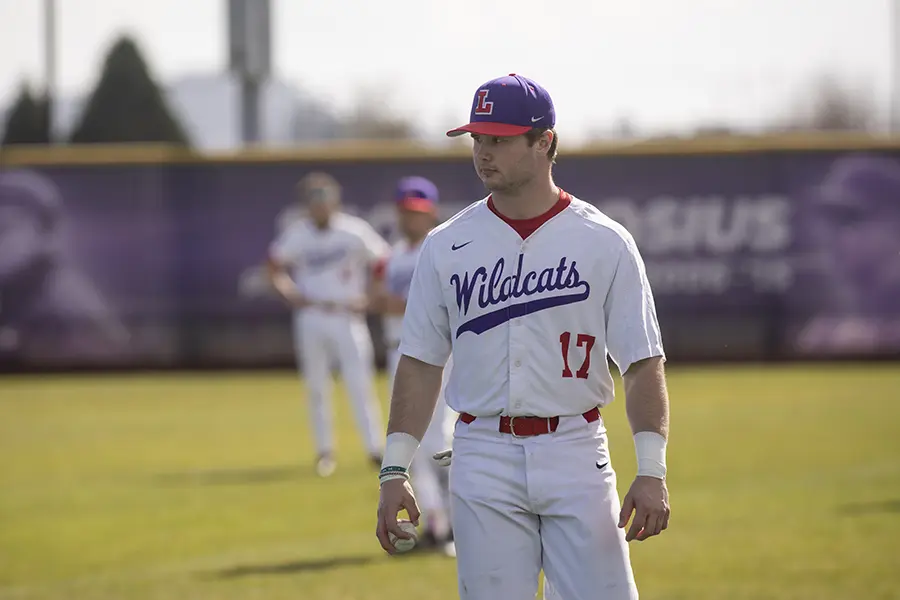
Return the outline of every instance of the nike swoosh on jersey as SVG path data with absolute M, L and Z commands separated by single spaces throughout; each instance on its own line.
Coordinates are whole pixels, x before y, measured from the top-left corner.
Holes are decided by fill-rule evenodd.
M 455 243 L 451 246 L 451 250 L 455 251 L 460 249 L 472 243 L 472 240 L 469 241 L 459 245 L 456 245 Z

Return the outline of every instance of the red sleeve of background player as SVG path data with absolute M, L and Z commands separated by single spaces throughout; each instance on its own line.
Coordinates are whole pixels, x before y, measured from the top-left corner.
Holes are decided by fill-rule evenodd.
M 373 264 L 372 269 L 372 275 L 374 279 L 379 281 L 383 280 L 385 275 L 387 263 L 387 256 L 378 260 Z

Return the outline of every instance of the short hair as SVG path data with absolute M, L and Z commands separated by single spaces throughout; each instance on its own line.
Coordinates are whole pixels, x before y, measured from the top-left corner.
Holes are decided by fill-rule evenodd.
M 299 180 L 296 186 L 297 192 L 303 201 L 310 201 L 310 193 L 314 190 L 321 194 L 320 199 L 326 199 L 334 203 L 340 202 L 341 196 L 341 186 L 335 178 L 327 173 L 317 171 L 309 173 Z
M 533 128 L 525 134 L 527 140 L 530 145 L 534 145 L 536 142 L 545 132 L 550 131 L 553 137 L 547 152 L 547 157 L 551 163 L 555 163 L 558 155 L 558 136 L 554 128 Z

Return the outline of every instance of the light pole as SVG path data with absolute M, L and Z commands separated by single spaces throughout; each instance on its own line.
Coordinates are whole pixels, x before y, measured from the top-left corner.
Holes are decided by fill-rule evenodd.
M 241 136 L 244 145 L 255 144 L 260 141 L 260 92 L 271 70 L 271 13 L 270 0 L 228 0 L 229 54 L 229 66 L 240 82 L 241 96 Z
M 54 105 L 56 85 L 56 0 L 44 0 L 44 30 L 43 34 L 44 44 L 45 98 L 45 114 L 47 134 L 50 143 L 55 143 L 54 126 Z
M 900 66 L 900 0 L 889 0 L 889 56 L 889 108 L 889 131 L 892 135 L 900 132 L 900 74 L 898 70 Z

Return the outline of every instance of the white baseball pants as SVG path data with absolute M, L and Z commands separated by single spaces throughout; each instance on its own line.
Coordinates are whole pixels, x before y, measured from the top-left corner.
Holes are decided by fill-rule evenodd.
M 450 509 L 448 492 L 441 482 L 447 480 L 446 467 L 439 466 L 431 457 L 435 454 L 451 447 L 456 414 L 448 407 L 444 398 L 444 391 L 452 365 L 452 356 L 445 365 L 441 388 L 432 420 L 423 438 L 410 470 L 411 480 L 421 510 L 425 513 L 432 511 L 439 511 L 443 514 L 448 514 Z M 388 355 L 389 390 L 393 389 L 394 377 L 401 353 L 393 348 Z
M 530 600 L 536 597 L 540 571 L 545 573 L 545 598 L 557 600 L 636 600 L 638 596 L 624 531 L 617 526 L 620 504 L 616 488 L 616 476 L 610 461 L 603 419 L 590 424 L 580 415 L 560 418 L 557 432 L 520 439 L 499 431 L 499 417 L 478 418 L 468 424 L 460 420 L 456 423 L 450 477 L 451 511 L 457 554 L 459 592 L 461 600 Z
M 384 427 L 380 403 L 374 389 L 374 358 L 371 334 L 363 316 L 307 310 L 295 314 L 294 325 L 295 348 L 301 363 L 300 369 L 308 389 L 308 400 L 316 450 L 320 455 L 332 453 L 335 448 L 332 401 L 332 367 L 337 363 L 351 402 L 357 426 L 367 451 L 371 454 L 380 454 L 383 450 Z

